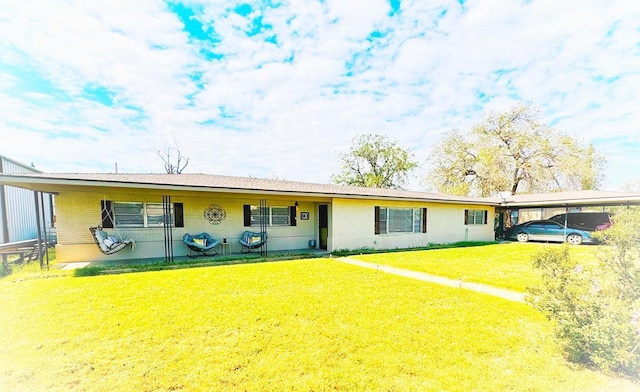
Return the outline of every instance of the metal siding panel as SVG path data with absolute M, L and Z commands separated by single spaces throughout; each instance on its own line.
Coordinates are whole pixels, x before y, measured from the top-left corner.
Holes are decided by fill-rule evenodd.
M 22 165 L 17 164 L 14 162 L 10 160 L 3 157 L 2 158 L 3 162 L 2 163 L 3 169 L 3 173 L 29 173 L 40 172 L 34 169 L 29 169 L 29 168 Z
M 29 190 L 8 186 L 4 186 L 6 209 L 8 232 L 8 238 L 1 238 L 1 243 L 12 242 L 32 239 L 37 238 L 37 227 L 34 192 Z M 2 173 L 31 173 L 39 171 L 13 161 L 3 156 L 0 156 Z
M 19 241 L 37 238 L 37 226 L 35 206 L 34 192 L 28 190 L 6 186 L 5 191 L 7 206 L 7 214 L 9 230 L 9 242 Z
M 8 242 L 8 238 L 5 238 L 4 222 L 4 202 L 3 204 L 4 198 L 4 186 L 0 186 L 2 193 L 1 191 L 0 197 L 3 199 L 0 199 L 0 244 L 2 244 Z

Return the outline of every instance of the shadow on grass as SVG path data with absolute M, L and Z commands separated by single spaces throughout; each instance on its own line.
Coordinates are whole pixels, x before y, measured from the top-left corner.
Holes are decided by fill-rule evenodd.
M 345 256 L 367 254 L 390 253 L 396 252 L 419 251 L 425 250 L 444 249 L 454 248 L 471 247 L 484 246 L 497 244 L 500 242 L 494 241 L 475 241 L 477 242 L 469 241 L 464 241 L 460 242 L 443 244 L 430 244 L 424 247 L 401 248 L 378 250 L 371 248 L 360 248 L 352 250 L 337 250 L 332 253 L 333 256 L 343 257 Z
M 162 261 L 148 261 L 144 262 L 136 261 L 123 261 L 101 265 L 89 266 L 74 270 L 74 276 L 78 277 L 139 272 L 168 270 L 214 266 L 258 263 L 274 261 L 302 259 L 325 257 L 327 253 L 303 253 L 297 254 L 281 253 L 271 255 L 267 257 L 263 257 L 257 254 L 239 255 L 233 255 L 213 258 L 181 260 L 172 262 Z
M 322 252 L 280 253 L 274 253 L 266 258 L 256 254 L 234 255 L 198 260 L 191 259 L 172 262 L 160 261 L 120 261 L 116 263 L 110 263 L 103 265 L 91 265 L 74 271 L 74 276 L 79 277 L 138 272 L 167 270 L 189 268 L 228 265 L 256 263 L 287 260 L 305 259 L 336 256 L 341 257 L 352 255 L 399 252 L 454 248 L 483 246 L 497 244 L 497 241 L 479 242 L 465 241 L 447 244 L 430 244 L 425 247 L 402 248 L 379 250 L 368 248 L 360 248 L 352 250 L 339 250 L 330 254 Z

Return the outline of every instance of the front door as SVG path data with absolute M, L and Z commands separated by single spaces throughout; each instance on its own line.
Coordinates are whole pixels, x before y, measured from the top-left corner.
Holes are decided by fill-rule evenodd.
M 328 241 L 328 205 L 319 205 L 319 248 L 327 251 Z

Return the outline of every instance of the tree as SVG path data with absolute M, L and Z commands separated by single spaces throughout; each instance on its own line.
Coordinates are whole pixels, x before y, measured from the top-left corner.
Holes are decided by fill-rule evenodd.
M 549 318 L 555 321 L 555 331 L 571 361 L 630 376 L 640 379 L 640 209 L 622 208 L 614 216 L 615 224 L 609 229 L 596 233 L 596 237 L 608 246 L 599 252 L 599 264 L 570 257 L 567 245 L 563 248 L 546 248 L 534 257 L 533 264 L 541 273 L 540 283 L 528 289 L 527 301 Z
M 629 182 L 624 185 L 623 190 L 627 192 L 632 192 L 636 193 L 640 192 L 640 178 L 637 179 Z
M 401 189 L 407 182 L 409 172 L 417 167 L 417 162 L 413 161 L 413 156 L 406 150 L 398 146 L 396 142 L 390 141 L 385 135 L 364 134 L 353 138 L 350 152 L 339 154 L 342 162 L 342 173 L 332 176 L 332 180 L 338 184 L 366 187 Z
M 576 139 L 549 128 L 540 121 L 538 111 L 529 105 L 518 105 L 503 112 L 489 113 L 482 123 L 476 125 L 467 133 L 456 130 L 451 131 L 432 150 L 430 162 L 433 168 L 427 178 L 427 184 L 441 192 L 459 195 L 490 196 L 499 192 L 508 191 L 512 194 L 523 192 L 531 193 L 566 190 L 597 189 L 601 182 L 604 159 L 591 144 L 585 148 Z
M 184 158 L 181 153 L 179 146 L 176 141 L 175 147 L 166 146 L 163 150 L 156 150 L 156 154 L 161 158 L 164 163 L 165 170 L 167 174 L 181 174 L 184 169 L 185 169 L 189 162 L 189 158 Z M 175 164 L 172 160 L 172 155 L 174 152 L 176 155 Z

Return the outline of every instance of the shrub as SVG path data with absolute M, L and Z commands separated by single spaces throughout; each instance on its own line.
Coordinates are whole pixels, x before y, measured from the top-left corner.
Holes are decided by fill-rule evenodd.
M 556 323 L 556 335 L 561 339 L 569 360 L 610 372 L 620 373 L 639 378 L 640 365 L 640 263 L 638 258 L 640 247 L 640 210 L 625 210 L 616 215 L 616 224 L 610 229 L 597 235 L 610 248 L 601 255 L 598 265 L 580 264 L 569 257 L 568 244 L 561 248 L 546 248 L 534 257 L 533 265 L 541 271 L 541 283 L 529 289 L 528 301 Z
M 74 276 L 76 277 L 95 276 L 100 274 L 104 269 L 103 267 L 83 267 L 85 268 L 81 268 L 74 270 Z

